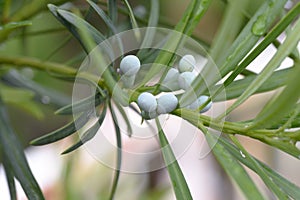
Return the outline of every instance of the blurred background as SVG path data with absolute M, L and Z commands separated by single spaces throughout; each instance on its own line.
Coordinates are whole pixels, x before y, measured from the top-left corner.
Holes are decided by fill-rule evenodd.
M 73 142 L 70 138 L 54 144 L 39 147 L 33 147 L 27 146 L 31 140 L 58 128 L 71 121 L 71 117 L 55 115 L 53 111 L 71 102 L 72 84 L 50 77 L 47 73 L 33 70 L 28 67 L 17 71 L 24 79 L 38 83 L 58 97 L 54 99 L 46 95 L 36 96 L 34 109 L 26 109 L 26 105 L 22 107 L 13 104 L 9 105 L 10 119 L 16 132 L 24 145 L 31 169 L 44 192 L 47 200 L 80 199 L 104 199 L 108 196 L 113 176 L 113 170 L 97 161 L 83 148 L 65 156 L 59 154 Z M 49 12 L 46 10 L 33 18 L 33 24 L 10 36 L 9 42 L 0 45 L 0 54 L 7 55 L 24 55 L 57 62 L 70 64 L 75 67 L 79 67 L 84 56 L 79 45 Z M 236 186 L 232 184 L 211 153 L 204 157 L 199 154 L 205 143 L 203 135 L 199 132 L 194 139 L 191 145 L 179 161 L 194 199 L 223 200 L 243 199 Z M 161 169 L 153 172 L 140 174 L 122 173 L 120 182 L 115 199 L 127 200 L 145 200 L 149 199 L 166 200 L 175 199 L 166 170 Z M 241 137 L 242 142 L 250 153 L 270 166 L 295 184 L 300 185 L 300 175 L 298 171 L 300 164 L 296 159 L 257 141 Z M 214 0 L 211 6 L 203 19 L 199 24 L 195 32 L 195 38 L 208 45 L 212 43 L 224 15 L 225 1 L 219 0 Z M 237 121 L 247 120 L 256 115 L 264 105 L 268 98 L 272 97 L 271 92 L 263 94 L 255 95 L 230 115 L 228 120 Z M 160 1 L 160 16 L 166 27 L 172 28 L 180 18 L 189 1 L 178 0 L 168 1 Z M 264 66 L 274 53 L 276 49 L 270 46 L 267 50 L 252 63 L 249 69 L 258 72 Z M 142 19 L 148 17 L 149 1 L 131 0 L 135 13 Z M 9 194 L 3 170 L 1 165 L 0 170 L 0 199 L 9 199 Z M 247 16 L 251 16 L 263 1 L 253 0 L 245 11 L 245 24 L 247 20 Z M 104 23 L 97 17 L 92 14 L 88 19 L 105 34 Z M 254 179 L 267 196 L 273 198 L 262 182 L 254 173 L 250 172 Z M 120 15 L 120 31 L 128 29 L 129 25 L 127 16 Z M 23 5 L 23 1 L 12 0 L 16 12 Z M 83 1 L 75 1 L 78 8 L 85 9 L 88 5 Z M 26 199 L 21 187 L 17 185 L 19 199 Z M 282 68 L 291 66 L 291 61 L 287 59 L 282 64 Z M 132 165 L 149 165 L 153 162 L 149 160 L 144 163 L 132 163 Z M 286 6 L 288 10 L 294 2 L 290 1 Z M 9 73 L 11 78 L 16 74 L 12 69 Z M 106 131 L 110 132 L 111 128 L 107 127 Z M 71 6 L 67 3 L 65 9 Z M 137 145 L 132 143 L 128 142 L 128 145 Z M 112 156 L 109 151 L 107 156 Z M 134 146 L 128 146 L 129 150 Z M 279 36 L 284 39 L 284 35 Z

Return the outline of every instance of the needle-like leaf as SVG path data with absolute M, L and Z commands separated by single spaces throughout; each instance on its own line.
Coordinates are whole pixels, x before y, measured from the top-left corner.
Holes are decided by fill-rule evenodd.
M 159 137 L 160 143 L 161 148 L 164 160 L 166 164 L 173 187 L 175 194 L 177 199 L 184 200 L 191 200 L 193 199 L 190 192 L 189 188 L 183 174 L 174 154 L 167 139 L 158 119 L 156 117 L 156 122 L 158 130 Z

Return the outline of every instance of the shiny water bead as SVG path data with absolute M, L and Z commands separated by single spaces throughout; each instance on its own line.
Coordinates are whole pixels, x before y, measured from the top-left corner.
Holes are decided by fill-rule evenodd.
M 140 107 L 140 109 L 146 112 L 150 112 L 148 113 L 155 111 L 157 108 L 157 103 L 156 99 L 151 93 L 145 92 L 143 93 L 141 93 L 138 98 L 137 102 L 139 107 Z
M 170 93 L 166 93 L 168 94 L 164 94 L 157 99 L 157 113 L 160 114 L 164 114 L 169 113 L 176 109 L 176 108 L 178 104 L 178 100 L 177 98 L 174 94 Z
M 188 108 L 193 110 L 197 109 L 206 102 L 209 98 L 208 96 L 204 95 L 201 96 L 194 102 L 188 106 Z M 202 113 L 207 112 L 211 107 L 212 106 L 212 102 L 210 102 L 199 112 Z
M 120 69 L 123 74 L 127 76 L 131 76 L 136 74 L 139 70 L 141 65 L 139 58 L 134 55 L 126 55 L 121 61 L 120 65 Z
M 162 82 L 161 86 L 161 90 L 164 91 L 172 91 L 179 90 L 180 88 L 178 82 L 179 73 L 177 69 L 173 68 L 170 68 L 167 74 Z
M 188 89 L 191 85 L 191 84 L 195 78 L 196 77 L 194 73 L 190 72 L 183 72 L 185 73 L 181 73 L 178 78 L 178 83 L 180 87 L 180 88 L 184 89 Z
M 179 68 L 178 66 L 180 73 L 186 72 L 190 72 L 193 71 L 195 64 L 196 66 L 196 61 L 194 57 L 195 56 L 190 55 L 186 55 L 182 57 L 179 62 Z

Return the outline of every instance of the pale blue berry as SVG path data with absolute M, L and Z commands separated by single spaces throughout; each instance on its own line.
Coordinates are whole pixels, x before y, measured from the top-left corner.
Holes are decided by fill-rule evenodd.
M 163 91 L 172 91 L 179 90 L 180 88 L 178 82 L 179 73 L 177 69 L 173 68 L 170 68 L 168 72 L 163 81 L 162 80 L 161 89 Z
M 195 74 L 191 72 L 185 72 L 181 74 L 180 74 L 178 78 L 178 83 L 180 87 L 181 88 L 186 90 L 187 89 L 191 86 L 192 83 L 195 78 Z
M 196 61 L 194 57 L 195 56 L 190 55 L 186 55 L 182 57 L 179 62 L 179 68 L 178 66 L 180 73 L 186 72 L 190 72 L 193 71 L 195 64 L 196 66 Z
M 188 108 L 193 110 L 197 109 L 206 102 L 209 98 L 208 96 L 204 95 L 201 96 L 194 102 L 187 107 Z M 211 107 L 212 106 L 212 102 L 210 102 L 199 112 L 202 113 L 207 112 Z
M 166 93 L 168 94 L 164 94 L 157 99 L 157 113 L 160 114 L 164 114 L 169 113 L 176 109 L 176 108 L 178 104 L 178 100 L 177 98 L 174 94 L 170 93 Z
M 147 92 L 144 92 L 140 94 L 137 101 L 138 105 L 140 108 L 142 110 L 149 113 L 155 111 L 157 108 L 157 103 L 156 99 L 152 94 Z
M 121 60 L 120 67 L 121 72 L 127 76 L 131 76 L 136 74 L 139 70 L 141 65 L 139 58 L 134 55 L 127 55 Z

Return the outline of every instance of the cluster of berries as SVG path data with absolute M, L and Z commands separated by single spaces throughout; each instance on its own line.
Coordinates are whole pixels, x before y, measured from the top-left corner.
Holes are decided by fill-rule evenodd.
M 174 68 L 169 69 L 161 85 L 160 89 L 165 92 L 169 92 L 188 89 L 191 85 L 196 76 L 194 72 L 193 73 L 196 63 L 195 58 L 191 55 L 184 55 L 180 60 L 178 64 L 178 69 Z M 138 98 L 137 103 L 141 110 L 142 116 L 146 119 L 152 119 L 156 117 L 161 114 L 166 114 L 171 112 L 178 107 L 178 100 L 176 96 L 172 93 L 165 93 L 157 98 L 152 94 L 148 92 L 142 92 Z M 136 75 L 140 69 L 141 64 L 139 58 L 133 55 L 128 55 L 121 60 L 120 67 L 121 72 L 123 75 L 121 79 L 125 87 L 129 87 L 133 86 Z M 202 95 L 192 103 L 185 108 L 194 110 L 197 109 L 207 101 L 210 97 Z M 200 112 L 201 113 L 208 111 L 212 104 L 211 102 L 203 108 Z

